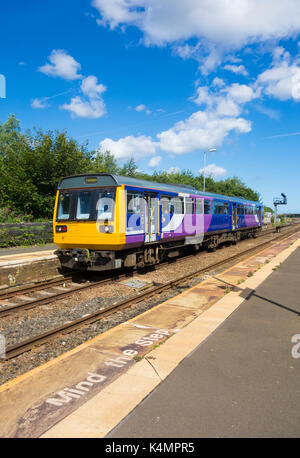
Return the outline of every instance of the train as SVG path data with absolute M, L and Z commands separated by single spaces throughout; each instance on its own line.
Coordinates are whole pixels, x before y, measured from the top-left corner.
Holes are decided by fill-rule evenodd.
M 156 264 L 162 261 L 176 257 L 188 250 L 198 251 L 202 248 L 213 251 L 223 243 L 234 244 L 245 237 L 256 237 L 263 227 L 263 203 L 246 200 L 241 197 L 234 197 L 199 191 L 191 186 L 179 184 L 165 184 L 105 173 L 75 175 L 63 178 L 58 184 L 53 217 L 54 243 L 59 247 L 55 252 L 62 266 L 70 269 L 100 271 L 122 268 L 137 268 Z

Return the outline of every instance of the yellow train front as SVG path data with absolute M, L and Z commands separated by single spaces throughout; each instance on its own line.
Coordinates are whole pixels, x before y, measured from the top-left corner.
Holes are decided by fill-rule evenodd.
M 71 269 L 98 270 L 112 269 L 121 266 L 121 261 L 115 255 L 116 251 L 124 249 L 126 239 L 125 228 L 125 211 L 124 186 L 120 185 L 112 175 L 106 174 L 96 174 L 94 175 L 81 175 L 64 178 L 59 184 L 56 197 L 53 221 L 54 242 L 60 249 L 56 251 L 62 265 Z

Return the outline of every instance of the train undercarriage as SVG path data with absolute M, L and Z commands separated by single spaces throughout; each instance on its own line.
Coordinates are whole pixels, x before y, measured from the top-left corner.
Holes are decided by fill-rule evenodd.
M 209 251 L 215 251 L 220 245 L 228 243 L 235 244 L 242 239 L 251 237 L 255 238 L 261 231 L 261 227 L 248 227 L 243 229 L 227 232 L 226 231 L 206 234 L 202 238 L 190 237 L 170 242 L 152 242 L 139 247 L 119 251 L 89 250 L 85 248 L 58 249 L 55 253 L 58 257 L 62 266 L 69 269 L 87 271 L 87 270 L 96 271 L 112 270 L 118 268 L 124 267 L 131 268 L 141 268 L 147 266 L 158 264 L 159 262 L 177 257 L 185 253 L 198 251 L 201 249 L 205 249 Z

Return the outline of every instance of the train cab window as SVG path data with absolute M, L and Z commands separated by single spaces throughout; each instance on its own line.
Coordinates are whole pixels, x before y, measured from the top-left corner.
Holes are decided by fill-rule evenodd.
M 160 200 L 161 205 L 161 209 L 162 215 L 173 214 L 174 212 L 174 207 L 172 201 L 172 197 L 164 196 L 162 196 Z
M 201 199 L 195 199 L 195 204 L 196 214 L 203 214 L 203 200 Z
M 204 214 L 210 214 L 211 212 L 211 204 L 210 200 L 206 200 L 205 198 L 204 203 Z
M 194 199 L 192 198 L 187 197 L 186 199 L 185 197 L 185 213 L 188 214 L 194 214 Z
M 83 191 L 78 193 L 77 203 L 76 218 L 77 219 L 88 219 L 90 218 L 91 206 L 92 196 L 92 192 L 90 191 Z
M 108 220 L 112 221 L 114 218 L 115 195 L 115 191 L 101 191 L 98 196 L 98 200 L 96 206 L 97 216 L 97 220 Z
M 57 220 L 68 220 L 70 219 L 71 209 L 72 197 L 72 193 L 63 192 L 63 194 L 61 191 L 59 198 Z
M 133 193 L 135 192 L 127 192 L 127 213 L 132 214 L 139 214 L 143 213 L 143 194 L 139 192 Z
M 224 205 L 224 214 L 228 215 L 229 213 L 229 206 L 228 202 L 225 202 Z
M 174 213 L 177 214 L 184 214 L 184 202 L 182 197 L 175 197 L 174 200 Z

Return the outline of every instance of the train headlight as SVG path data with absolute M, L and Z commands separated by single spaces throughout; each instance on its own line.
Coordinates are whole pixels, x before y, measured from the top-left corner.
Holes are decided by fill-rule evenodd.
M 67 232 L 67 227 L 66 225 L 62 225 L 61 227 L 61 225 L 57 225 L 56 228 L 56 232 L 59 233 L 63 232 L 63 233 Z
M 113 225 L 100 225 L 99 228 L 100 233 L 106 233 L 106 234 L 114 232 L 113 231 Z

